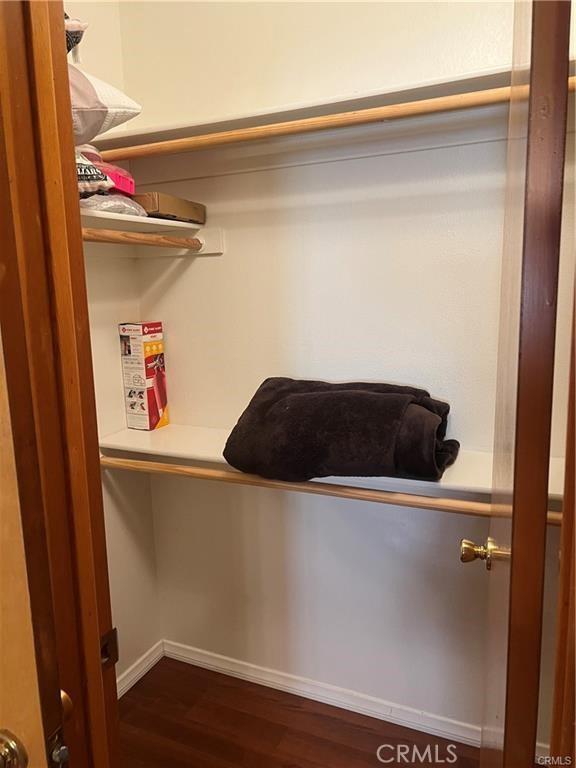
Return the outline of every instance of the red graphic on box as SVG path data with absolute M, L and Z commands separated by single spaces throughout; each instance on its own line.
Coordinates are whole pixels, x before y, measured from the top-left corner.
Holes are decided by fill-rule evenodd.
M 163 416 L 167 403 L 166 377 L 164 355 L 163 353 L 146 356 L 146 363 L 147 394 L 150 429 L 155 429 Z M 150 386 L 150 379 L 152 379 L 152 386 Z

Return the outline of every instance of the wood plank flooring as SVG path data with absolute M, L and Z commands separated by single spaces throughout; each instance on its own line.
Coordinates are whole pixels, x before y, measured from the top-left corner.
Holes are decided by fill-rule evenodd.
M 165 658 L 132 688 L 120 701 L 122 768 L 362 768 L 383 766 L 432 765 L 454 765 L 458 768 L 478 768 L 479 750 L 463 745 L 456 745 L 457 762 L 447 747 L 450 742 L 392 724 Z M 382 744 L 401 745 L 404 751 L 397 759 L 395 749 L 385 748 L 381 754 L 387 763 L 378 760 L 377 749 Z M 412 750 L 415 745 L 423 755 L 427 744 L 431 745 L 431 758 L 421 762 Z

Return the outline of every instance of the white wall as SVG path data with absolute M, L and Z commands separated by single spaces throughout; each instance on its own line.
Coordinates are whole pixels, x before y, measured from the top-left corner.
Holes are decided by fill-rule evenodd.
M 113 133 L 224 120 L 235 117 L 361 97 L 510 67 L 512 56 L 513 0 L 490 2 L 423 0 L 419 2 L 222 2 L 110 0 L 66 0 L 66 12 L 90 23 L 81 47 L 82 68 L 124 90 L 145 107 L 140 116 Z M 576 58 L 576 14 L 572 14 L 571 57 Z
M 142 307 L 147 316 L 159 316 L 166 324 L 177 374 L 173 383 L 171 412 L 174 422 L 226 427 L 233 425 L 262 379 L 274 375 L 342 380 L 358 378 L 395 381 L 422 386 L 453 404 L 450 434 L 461 437 L 468 450 L 491 450 L 498 323 L 500 252 L 502 231 L 504 144 L 487 143 L 350 159 L 314 165 L 301 165 L 173 183 L 161 189 L 207 203 L 211 225 L 225 228 L 226 254 L 222 259 L 200 259 L 178 267 L 177 277 L 167 280 L 169 267 L 160 260 L 144 263 Z
M 260 382 L 269 374 L 341 380 L 362 376 L 367 379 L 397 381 L 426 387 L 452 404 L 451 429 L 468 450 L 492 450 L 506 141 L 494 141 L 498 127 L 467 135 L 473 142 L 465 145 L 459 132 L 448 146 L 425 146 L 420 137 L 375 137 L 347 147 L 344 141 L 313 165 L 314 151 L 300 141 L 290 153 L 277 146 L 264 155 L 241 148 L 132 164 L 137 178 L 160 180 L 141 189 L 155 188 L 207 203 L 210 226 L 222 226 L 226 235 L 226 257 L 169 263 L 151 260 L 142 265 L 142 301 L 146 316 L 159 315 L 166 324 L 177 352 L 178 379 L 171 384 L 173 422 L 226 428 L 233 424 Z M 573 258 L 574 194 L 571 182 L 565 197 L 557 353 L 556 407 L 553 423 L 552 456 L 563 456 Z M 162 185 L 161 178 L 199 176 Z M 569 150 L 569 178 L 573 179 L 573 151 Z M 190 328 L 202 328 L 202 334 L 190 334 Z
M 366 95 L 483 70 L 510 67 L 511 54 L 513 2 L 430 3 L 426 2 L 324 2 L 239 3 L 199 2 L 121 2 L 120 7 L 125 58 L 125 85 L 132 96 L 147 107 L 131 127 L 138 128 L 179 123 L 208 122 L 228 117 Z
M 218 426 L 232 425 L 261 380 L 268 375 L 396 380 L 424 385 L 453 404 L 450 430 L 467 448 L 492 449 L 505 159 L 505 142 L 493 140 L 505 124 L 457 135 L 452 146 L 424 146 L 422 137 L 374 136 L 347 147 L 343 140 L 314 164 L 311 159 L 321 140 L 261 151 L 245 148 L 133 164 L 138 179 L 184 179 L 150 186 L 208 203 L 209 223 L 226 231 L 226 253 L 222 258 L 185 261 L 146 261 L 141 264 L 142 306 L 146 315 L 165 321 L 171 411 L 174 422 Z M 467 724 L 471 733 L 480 722 L 483 658 L 479 624 L 489 586 L 482 568 L 460 566 L 457 553 L 460 537 L 485 538 L 485 524 L 469 519 L 268 492 L 235 489 L 157 478 L 152 482 L 163 624 L 167 639 L 352 690 Z M 568 307 L 571 299 L 573 194 L 566 197 L 559 365 L 565 393 Z M 543 698 L 549 699 L 552 623 L 547 624 Z M 564 415 L 560 409 L 555 418 L 555 453 L 562 456 Z M 553 578 L 547 597 L 547 611 L 554 611 Z M 553 540 L 549 562 L 552 575 L 556 566 Z M 547 723 L 543 716 L 540 737 L 545 742 Z
M 468 725 L 463 734 L 474 737 L 479 718 L 479 694 L 482 690 L 482 634 L 472 615 L 483 616 L 487 577 L 482 567 L 463 568 L 458 562 L 458 542 L 462 536 L 482 541 L 488 531 L 483 520 L 442 514 L 207 483 L 162 479 L 152 481 L 162 619 L 166 638 L 260 666 L 350 690 L 433 716 L 439 728 L 444 717 Z
M 154 531 L 149 476 L 126 473 L 103 472 L 103 492 L 113 620 L 119 632 L 120 658 L 116 671 L 120 674 L 162 638 L 159 614 Z M 124 428 L 125 422 L 118 329 L 118 323 L 139 319 L 140 313 L 137 262 L 131 258 L 116 258 L 113 253 L 114 246 L 99 246 L 87 244 L 85 248 L 86 271 L 99 433 L 104 434 Z M 126 246 L 119 246 L 126 255 Z
M 232 426 L 260 382 L 269 374 L 314 378 L 391 380 L 422 385 L 453 405 L 450 432 L 469 448 L 490 449 L 492 443 L 505 147 L 487 143 L 350 159 L 320 164 L 267 169 L 170 184 L 161 188 L 208 203 L 211 224 L 224 226 L 227 252 L 222 259 L 198 259 L 167 281 L 168 264 L 149 261 L 142 265 L 142 310 L 166 323 L 171 411 L 174 422 Z M 485 522 L 457 517 L 276 493 L 152 480 L 163 623 L 169 639 L 355 691 L 434 715 L 478 726 L 481 701 L 482 634 L 469 618 L 471 604 L 482 616 L 487 580 L 481 568 L 463 568 L 458 561 L 459 538 L 484 539 L 487 529 Z
M 121 89 L 124 87 L 124 75 L 125 57 L 123 53 L 123 46 L 119 2 L 112 0 L 105 2 L 100 2 L 93 0 L 65 0 L 64 4 L 65 10 L 71 18 L 77 18 L 89 24 L 79 49 L 81 53 L 79 66 L 88 72 Z
M 222 258 L 141 263 L 143 312 L 166 323 L 168 378 L 173 421 L 219 427 L 232 425 L 263 378 L 270 375 L 340 379 L 368 378 L 420 384 L 452 402 L 451 432 L 468 448 L 492 449 L 503 202 L 505 143 L 491 140 L 428 149 L 405 138 L 394 146 L 372 137 L 370 147 L 335 148 L 332 160 L 312 165 L 306 148 L 263 156 L 239 149 L 184 158 L 133 164 L 138 178 L 199 176 L 154 187 L 208 203 L 209 224 L 225 228 L 226 252 Z M 482 632 L 474 616 L 483 616 L 488 584 L 483 568 L 458 563 L 459 538 L 485 539 L 486 523 L 466 518 L 154 477 L 152 484 L 162 622 L 167 639 L 294 675 L 334 685 L 460 723 L 473 735 L 480 724 L 483 661 Z

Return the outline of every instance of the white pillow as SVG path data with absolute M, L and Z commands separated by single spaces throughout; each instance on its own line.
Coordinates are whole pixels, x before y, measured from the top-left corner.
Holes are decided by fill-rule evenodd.
M 110 85 L 68 63 L 75 141 L 77 145 L 91 142 L 97 136 L 137 116 L 141 111 L 141 106 L 118 89 Z

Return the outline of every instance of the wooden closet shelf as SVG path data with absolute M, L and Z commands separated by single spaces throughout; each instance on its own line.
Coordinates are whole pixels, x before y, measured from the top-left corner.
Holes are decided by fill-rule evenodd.
M 154 461 L 101 456 L 101 466 L 106 469 L 114 469 L 127 470 L 152 474 L 173 475 L 234 484 L 341 498 L 358 501 L 366 501 L 396 506 L 433 510 L 480 517 L 509 516 L 505 508 L 501 511 L 489 502 L 481 502 L 439 497 L 430 497 L 414 494 L 401 493 L 314 481 L 304 482 L 290 482 L 271 480 L 255 475 L 248 474 L 229 469 L 219 469 L 166 463 Z M 548 516 L 548 523 L 552 525 L 561 525 L 562 513 L 549 511 Z
M 259 141 L 273 138 L 369 124 L 497 105 L 510 102 L 513 91 L 515 99 L 528 99 L 529 85 L 512 88 L 508 86 L 448 95 L 344 112 L 217 132 L 106 150 L 102 152 L 103 159 L 109 162 L 146 157 L 159 156 L 204 149 L 222 145 L 253 141 Z M 569 78 L 569 91 L 576 91 L 576 75 Z
M 163 255 L 162 251 L 169 248 L 172 255 L 183 256 L 189 255 L 208 256 L 221 255 L 224 251 L 223 231 L 219 228 L 205 228 L 198 224 L 150 217 L 117 214 L 98 211 L 81 210 L 83 241 L 90 243 L 97 243 L 138 246 L 145 246 L 144 250 L 138 250 L 138 256 Z M 123 253 L 123 249 L 115 249 L 113 255 L 135 255 L 130 250 Z
M 131 245 L 138 245 L 185 249 L 196 253 L 202 250 L 203 246 L 203 241 L 198 238 L 187 238 L 163 234 L 151 234 L 135 232 L 102 229 L 82 228 L 82 235 L 85 242 L 105 243 Z
M 297 483 L 272 480 L 236 471 L 228 466 L 221 455 L 229 430 L 170 425 L 154 432 L 145 432 L 125 429 L 101 439 L 101 466 L 106 469 L 127 470 L 152 474 L 175 475 L 198 479 L 335 497 L 484 517 L 507 514 L 504 508 L 499 514 L 490 502 L 491 488 L 492 454 L 486 452 L 462 451 L 455 465 L 447 470 L 442 480 L 438 483 L 397 478 L 329 478 Z M 562 486 L 563 461 L 555 458 L 551 464 L 551 498 L 559 498 Z M 561 513 L 549 511 L 548 523 L 558 525 L 561 519 Z M 142 459 L 134 454 L 146 455 Z

